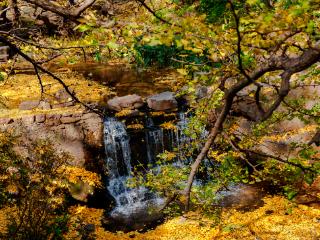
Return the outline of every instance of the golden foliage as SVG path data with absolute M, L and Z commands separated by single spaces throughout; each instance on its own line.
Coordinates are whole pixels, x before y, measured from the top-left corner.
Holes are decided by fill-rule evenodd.
M 135 111 L 131 109 L 125 109 L 121 110 L 121 111 L 116 113 L 115 116 L 118 117 L 122 117 L 127 116 L 133 113 Z
M 141 124 L 131 124 L 126 127 L 129 129 L 142 129 L 145 127 Z
M 320 210 L 305 206 L 306 205 L 295 205 L 282 197 L 277 196 L 273 197 L 269 197 L 264 199 L 266 205 L 252 212 L 241 213 L 235 210 L 226 211 L 223 215 L 223 222 L 226 226 L 230 226 L 233 230 L 227 233 L 224 233 L 225 239 L 254 239 L 258 238 L 263 240 L 272 239 L 282 240 L 301 239 L 318 239 L 320 236 L 320 230 L 318 220 L 320 214 Z
M 59 172 L 64 174 L 69 182 L 75 184 L 79 182 L 80 181 L 82 181 L 94 187 L 94 186 L 98 187 L 101 186 L 100 176 L 96 173 L 88 171 L 83 168 L 74 166 L 68 166 L 64 165 L 58 170 Z
M 320 235 L 319 220 L 320 214 L 320 210 L 302 205 L 295 205 L 282 197 L 276 196 L 264 198 L 265 205 L 253 211 L 244 212 L 233 209 L 225 209 L 222 214 L 221 222 L 217 227 L 212 220 L 202 217 L 200 213 L 190 213 L 183 217 L 177 217 L 166 222 L 155 229 L 144 233 L 133 232 L 127 233 L 111 233 L 105 230 L 101 226 L 101 221 L 104 210 L 84 207 L 76 206 L 70 208 L 71 219 L 70 223 L 70 230 L 66 237 L 68 239 L 75 239 L 70 236 L 76 237 L 77 232 L 74 227 L 80 219 L 87 224 L 93 224 L 97 227 L 95 233 L 96 239 L 121 240 L 131 239 L 142 240 L 190 240 L 237 239 L 245 240 L 253 239 L 270 240 L 268 239 L 283 240 L 303 239 L 307 240 L 314 239 L 319 239 Z
M 8 213 L 12 211 L 11 210 L 10 208 L 4 208 L 0 209 L 0 237 L 2 234 L 6 234 L 7 230 L 7 226 L 9 222 L 7 218 L 8 217 Z
M 166 122 L 160 125 L 160 127 L 164 129 L 172 130 L 176 130 L 177 129 L 176 125 L 172 122 Z
M 157 112 L 152 112 L 149 114 L 153 117 L 164 116 L 165 114 L 165 112 L 159 111 Z
M 92 235 L 98 240 L 108 240 L 127 239 L 131 239 L 124 234 L 118 233 L 120 234 L 115 234 L 104 230 L 101 223 L 101 218 L 102 220 L 104 209 L 99 209 L 89 208 L 85 206 L 74 206 L 69 208 L 69 212 L 71 216 L 70 220 L 68 224 L 69 229 L 68 233 L 66 233 L 64 237 L 68 240 L 75 239 L 81 239 L 81 225 L 90 224 L 95 224 L 95 231 Z
M 0 93 L 4 101 L 1 101 L 11 110 L 2 110 L 0 116 L 8 116 L 12 117 L 17 112 L 21 111 L 12 111 L 12 109 L 17 109 L 19 105 L 22 101 L 30 100 L 41 99 L 41 93 L 38 80 L 36 75 L 28 75 L 20 74 L 14 76 L 8 80 L 8 83 L 1 86 Z M 72 73 L 67 73 L 61 74 L 60 72 L 59 77 L 63 78 L 66 84 L 75 91 L 76 95 L 81 101 L 88 102 L 98 102 L 102 100 L 103 95 L 111 93 L 111 90 L 107 87 L 100 84 L 96 82 L 87 80 L 83 77 L 79 75 Z M 54 80 L 44 74 L 42 77 L 43 83 L 45 87 L 46 96 L 53 95 L 63 87 Z M 26 111 L 27 113 L 30 111 Z
M 287 140 L 295 136 L 304 134 L 305 133 L 311 134 L 316 132 L 318 127 L 317 125 L 308 125 L 304 127 L 290 131 L 286 131 L 285 133 L 272 135 L 262 137 L 259 142 L 262 143 L 266 141 L 279 142 Z

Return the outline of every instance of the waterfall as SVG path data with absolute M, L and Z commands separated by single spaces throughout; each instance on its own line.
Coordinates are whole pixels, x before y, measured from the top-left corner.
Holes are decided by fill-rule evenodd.
M 151 193 L 145 187 L 129 188 L 126 183 L 131 176 L 132 167 L 131 164 L 131 152 L 128 135 L 124 124 L 114 118 L 107 118 L 104 123 L 105 133 L 104 137 L 106 157 L 106 169 L 108 176 L 108 184 L 107 188 L 110 194 L 115 198 L 116 206 L 110 215 L 114 217 L 122 216 L 130 216 L 141 212 L 142 211 L 148 211 L 148 207 L 153 206 L 160 206 L 163 204 L 164 200 Z
M 125 124 L 115 118 L 106 118 L 104 122 L 104 137 L 106 157 L 106 162 L 105 166 L 108 177 L 107 189 L 115 200 L 116 205 L 110 214 L 112 217 L 131 218 L 149 210 L 150 206 L 153 209 L 161 208 L 165 201 L 164 199 L 151 192 L 146 187 L 139 187 L 131 188 L 127 186 L 127 182 L 132 177 L 131 173 L 136 164 L 144 164 L 143 170 L 150 169 L 155 173 L 161 170 L 161 165 L 156 164 L 157 155 L 166 150 L 170 152 L 174 150 L 177 154 L 177 159 L 172 163 L 163 163 L 166 164 L 173 164 L 176 168 L 184 167 L 187 162 L 182 151 L 185 145 L 192 141 L 184 132 L 188 126 L 188 120 L 185 113 L 179 113 L 176 125 L 176 129 L 163 129 L 156 125 L 151 117 L 146 118 L 144 133 L 137 135 L 137 134 L 129 136 Z M 140 136 L 139 140 L 136 136 Z
M 146 126 L 147 130 L 145 133 L 145 139 L 147 151 L 147 155 L 148 161 L 149 164 L 153 164 L 155 161 L 156 157 L 159 153 L 163 152 L 165 148 L 164 143 L 164 132 L 162 128 L 157 128 L 154 124 L 152 118 L 148 117 L 146 122 Z

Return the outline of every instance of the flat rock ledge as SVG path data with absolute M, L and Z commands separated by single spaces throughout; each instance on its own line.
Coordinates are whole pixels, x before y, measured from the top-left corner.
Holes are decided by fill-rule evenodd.
M 144 99 L 140 96 L 135 94 L 131 95 L 128 95 L 120 97 L 115 97 L 111 99 L 107 102 L 107 108 L 110 110 L 119 112 L 123 110 L 137 110 L 142 107 L 147 105 L 151 110 L 156 111 L 170 111 L 174 110 L 178 107 L 178 103 L 175 97 L 175 93 L 173 92 L 163 92 L 158 94 L 147 97 L 149 98 Z
M 20 137 L 30 140 L 46 139 L 50 140 L 58 151 L 63 151 L 68 153 L 74 158 L 70 164 L 77 166 L 83 166 L 90 161 L 90 162 L 97 157 L 97 152 L 103 152 L 104 145 L 103 140 L 103 119 L 98 115 L 94 113 L 81 112 L 79 113 L 65 113 L 59 114 L 55 113 L 27 115 L 19 118 L 0 118 L 0 131 L 13 131 Z

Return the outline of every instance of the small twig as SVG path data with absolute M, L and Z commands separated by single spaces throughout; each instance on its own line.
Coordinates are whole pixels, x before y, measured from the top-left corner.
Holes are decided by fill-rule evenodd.
M 306 167 L 300 164 L 294 163 L 287 160 L 285 160 L 280 157 L 271 155 L 264 153 L 262 153 L 255 151 L 247 149 L 239 149 L 242 151 L 251 153 L 262 156 L 263 157 L 275 159 L 276 161 L 290 165 L 297 167 L 304 171 L 308 171 L 310 172 L 317 173 L 317 171 L 309 167 Z
M 294 111 L 298 112 L 304 115 L 316 118 L 320 118 L 320 115 L 315 115 L 311 114 L 299 109 L 295 108 L 292 106 L 287 102 L 283 99 L 282 101 L 286 106 L 290 108 Z
M 241 156 L 241 151 L 236 144 L 236 142 L 235 144 L 225 132 L 224 135 L 226 139 L 227 139 L 232 148 L 236 151 L 240 153 L 240 158 L 246 162 L 252 169 L 260 175 L 262 174 L 257 170 L 255 166 L 249 162 L 247 158 L 245 158 L 242 154 Z
M 156 18 L 162 22 L 169 25 L 173 25 L 173 24 L 159 16 L 146 4 L 144 0 L 135 0 L 138 2 L 145 8 Z
M 84 48 L 82 46 L 81 50 L 82 49 L 84 60 L 85 64 L 87 62 L 86 53 Z
M 193 63 L 181 60 L 176 59 L 172 57 L 170 59 L 176 62 L 177 62 L 189 65 L 196 66 L 204 66 L 208 63 L 210 62 L 208 62 L 200 64 Z
M 41 61 L 37 61 L 38 64 L 42 64 L 47 63 L 61 56 L 63 54 L 59 54 L 55 55 L 47 59 Z

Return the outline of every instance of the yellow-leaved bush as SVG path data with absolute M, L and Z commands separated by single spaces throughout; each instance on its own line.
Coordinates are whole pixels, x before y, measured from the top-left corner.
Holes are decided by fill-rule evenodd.
M 24 239 L 24 235 L 29 239 L 56 239 L 63 230 L 67 219 L 64 209 L 66 204 L 65 199 L 68 194 L 72 194 L 71 190 L 73 185 L 80 183 L 88 184 L 92 188 L 101 186 L 100 178 L 98 174 L 88 171 L 83 168 L 67 165 L 71 157 L 65 153 L 59 153 L 50 142 L 42 140 L 37 141 L 33 141 L 6 133 L 0 133 L 0 206 L 1 210 L 0 217 L 1 224 L 0 227 L 1 231 L 0 238 Z M 23 156 L 14 146 L 24 146 L 25 150 Z

